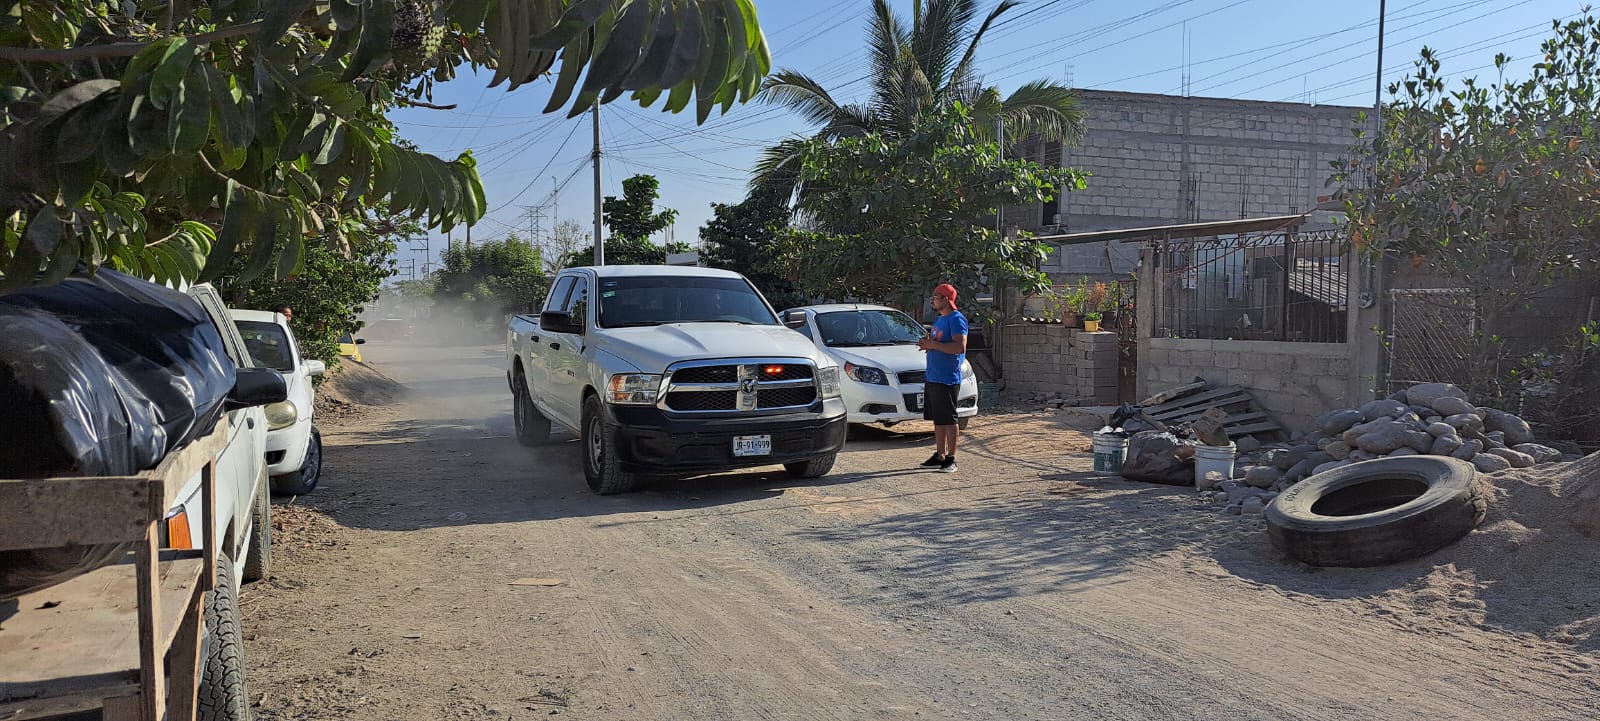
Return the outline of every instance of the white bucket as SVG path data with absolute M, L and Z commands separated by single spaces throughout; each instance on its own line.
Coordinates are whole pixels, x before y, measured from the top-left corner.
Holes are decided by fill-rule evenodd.
M 1233 469 L 1235 457 L 1235 444 L 1230 442 L 1227 446 L 1212 446 L 1201 444 L 1195 446 L 1195 476 L 1197 485 L 1204 479 L 1206 474 L 1210 472 L 1219 472 L 1224 479 L 1231 479 L 1233 475 Z
M 1118 473 L 1125 460 L 1128 443 L 1128 438 L 1121 435 L 1096 432 L 1093 436 L 1094 470 L 1097 472 Z

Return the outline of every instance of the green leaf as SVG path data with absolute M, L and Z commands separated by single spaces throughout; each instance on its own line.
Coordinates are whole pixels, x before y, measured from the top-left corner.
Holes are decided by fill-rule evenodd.
M 344 148 L 347 129 L 345 124 L 334 119 L 326 138 L 318 150 L 313 163 L 319 165 L 326 165 L 340 158 Z
M 239 275 L 239 282 L 247 283 L 261 276 L 272 262 L 278 248 L 278 234 L 280 226 L 280 217 L 276 209 L 264 207 L 262 213 L 257 217 L 249 259 Z
M 209 137 L 211 116 L 210 109 L 211 102 L 205 73 L 198 68 L 179 84 L 169 114 L 167 139 L 171 152 L 176 155 L 186 156 L 198 153 Z
M 642 48 L 647 43 L 646 34 L 652 26 L 650 2 L 633 2 L 626 5 L 612 26 L 601 47 L 597 48 L 586 74 L 582 92 L 593 93 L 620 85 L 639 61 Z
M 152 75 L 149 95 L 151 104 L 158 109 L 165 109 L 188 73 L 189 67 L 196 56 L 196 47 L 181 35 L 172 38 Z
M 363 7 L 360 24 L 361 35 L 355 51 L 342 77 L 343 81 L 351 81 L 364 74 L 377 62 L 387 56 L 393 33 L 395 5 L 385 0 L 374 0 Z
M 279 280 L 286 280 L 298 274 L 302 269 L 304 239 L 294 238 L 284 244 L 282 251 L 278 254 L 275 278 Z
M 47 205 L 37 211 L 27 225 L 22 238 L 25 243 L 19 245 L 19 250 L 25 246 L 32 249 L 40 257 L 46 257 L 55 251 L 61 239 L 62 225 L 56 207 Z
M 237 248 L 250 245 L 257 229 L 258 207 L 237 183 L 230 179 L 225 198 L 223 227 L 208 252 L 201 276 L 202 280 L 211 281 L 220 277 L 232 260 Z
M 224 78 L 214 66 L 206 65 L 204 69 L 213 118 L 213 123 L 218 130 L 219 147 L 225 150 L 242 150 L 251 141 L 251 136 L 238 102 L 235 98 L 228 79 Z
M 105 93 L 79 106 L 62 120 L 60 130 L 56 136 L 54 146 L 56 163 L 72 163 L 81 161 L 100 151 L 103 137 L 111 123 L 120 101 L 119 97 L 112 93 Z
M 259 41 L 270 43 L 275 42 L 284 35 L 290 26 L 312 7 L 314 0 L 275 0 L 266 3 L 267 9 L 256 37 Z
M 575 37 L 562 52 L 562 65 L 549 101 L 542 112 L 551 113 L 563 107 L 573 90 L 589 51 L 589 37 L 586 32 Z
M 678 22 L 677 31 L 671 42 L 672 50 L 658 81 L 662 88 L 677 88 L 680 84 L 691 80 L 691 76 L 699 62 L 701 51 L 701 40 L 704 35 L 704 29 L 698 3 L 691 2 L 682 6 L 684 12 Z M 684 107 L 679 105 L 677 109 Z

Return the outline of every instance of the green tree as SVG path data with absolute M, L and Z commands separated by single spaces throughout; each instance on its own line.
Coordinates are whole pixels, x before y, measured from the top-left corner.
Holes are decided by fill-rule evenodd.
M 713 215 L 699 231 L 703 249 L 703 262 L 707 266 L 741 272 L 759 288 L 772 304 L 781 309 L 805 304 L 806 298 L 782 272 L 774 255 L 779 235 L 789 224 L 791 212 L 774 191 L 759 188 L 738 204 L 712 203 Z
M 491 241 L 472 246 L 457 244 L 446 249 L 442 256 L 442 268 L 435 273 L 434 300 L 459 304 L 476 321 L 494 321 L 504 314 L 529 312 L 544 298 L 549 286 L 538 248 L 512 234 L 502 241 Z
M 445 160 L 401 146 L 385 113 L 398 106 L 429 106 L 434 82 L 451 79 L 460 65 L 493 70 L 492 86 L 509 83 L 510 89 L 549 76 L 553 89 L 546 113 L 569 107 L 569 117 L 630 92 L 632 101 L 678 111 L 694 102 L 697 121 L 755 95 L 770 63 L 751 0 L 281 0 L 221 0 L 184 3 L 15 0 L 0 17 L 0 270 L 4 287 L 54 282 L 82 261 L 92 268 L 106 264 L 163 281 L 220 277 L 235 256 L 244 256 L 246 281 L 270 270 L 283 279 L 301 270 L 306 239 L 325 238 L 341 254 L 350 251 L 341 219 L 381 202 L 441 229 L 476 221 L 485 211 L 483 190 L 471 155 Z
M 1468 290 L 1476 340 L 1470 389 L 1482 403 L 1512 403 L 1526 388 L 1528 347 L 1505 345 L 1500 339 L 1512 326 L 1523 322 L 1540 295 L 1560 280 L 1600 278 L 1600 88 L 1600 20 L 1587 14 L 1568 23 L 1552 22 L 1553 36 L 1542 43 L 1542 57 L 1526 80 L 1504 79 L 1509 57 L 1496 57 L 1500 80 L 1485 86 L 1470 78 L 1452 86 L 1432 49 L 1424 49 L 1412 75 L 1390 87 L 1380 135 L 1374 140 L 1367 127 L 1357 127 L 1358 144 L 1337 166 L 1353 242 L 1364 252 L 1437 273 Z M 1572 328 L 1575 352 L 1593 354 L 1593 329 Z
M 606 264 L 663 264 L 668 253 L 688 252 L 691 247 L 687 243 L 676 242 L 663 246 L 656 245 L 648 238 L 670 226 L 677 216 L 677 211 L 672 209 L 655 210 L 659 184 L 654 176 L 640 174 L 623 180 L 623 197 L 605 196 L 602 208 L 605 225 L 612 232 L 604 242 Z M 584 266 L 593 265 L 594 255 L 592 246 L 575 252 L 569 265 Z
M 954 104 L 929 110 L 909 135 L 891 138 L 875 133 L 833 141 L 813 138 L 800 149 L 800 179 L 812 189 L 799 202 L 799 212 L 813 220 L 815 229 L 790 228 L 781 233 L 776 255 L 785 274 L 808 294 L 838 299 L 855 298 L 888 302 L 914 310 L 937 283 L 950 282 L 964 294 L 974 295 L 999 283 L 1028 294 L 1049 288 L 1049 280 L 1036 269 L 1049 248 L 1026 237 L 1007 237 L 972 222 L 1004 204 L 1038 203 L 1064 189 L 1084 187 L 1084 174 L 1072 169 L 1048 167 L 1024 159 L 1001 159 L 998 144 L 978 138 L 966 107 Z
M 380 211 L 347 217 L 343 235 L 350 244 L 350 255 L 337 252 L 326 242 L 307 243 L 301 268 L 295 275 L 281 280 L 266 275 L 247 280 L 243 276 L 246 260 L 236 257 L 217 283 L 232 307 L 267 310 L 279 305 L 289 305 L 294 311 L 291 325 L 306 357 L 320 359 L 333 368 L 339 361 L 338 338 L 345 333 L 353 333 L 362 325 L 358 319 L 365 305 L 377 299 L 382 282 L 393 273 L 392 256 L 400 239 L 423 231 L 420 224 L 406 216 Z
M 810 140 L 835 140 L 875 133 L 886 140 L 911 135 L 929 110 L 959 103 L 967 107 L 973 138 L 988 141 L 1002 127 L 1005 138 L 1033 138 L 1072 144 L 1080 141 L 1085 128 L 1076 95 L 1067 87 L 1045 80 L 1029 81 L 1004 98 L 996 87 L 985 86 L 975 67 L 976 53 L 985 35 L 997 19 L 1019 4 L 1013 0 L 1002 0 L 972 29 L 978 14 L 978 0 L 913 0 L 910 27 L 891 9 L 887 0 L 873 0 L 873 14 L 868 34 L 870 98 L 863 104 L 842 104 L 835 100 L 819 81 L 792 69 L 782 69 L 764 82 L 761 96 L 765 101 L 793 110 L 817 127 Z M 799 160 L 807 141 L 794 137 L 767 148 L 757 166 L 755 184 L 775 186 L 785 198 L 801 186 Z

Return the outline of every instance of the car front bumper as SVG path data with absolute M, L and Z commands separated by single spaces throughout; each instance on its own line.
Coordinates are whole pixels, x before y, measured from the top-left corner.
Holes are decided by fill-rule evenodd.
M 869 384 L 847 379 L 844 382 L 843 392 L 849 408 L 849 422 L 855 424 L 888 423 L 923 420 L 923 408 L 915 403 L 917 395 L 924 393 L 924 385 L 919 383 L 886 385 Z M 957 416 L 963 418 L 975 416 L 978 412 L 977 402 L 978 390 L 975 378 L 968 377 L 963 379 L 957 394 Z
M 299 472 L 305 461 L 311 438 L 313 424 L 311 418 L 303 418 L 291 426 L 268 432 L 266 437 L 265 456 L 269 477 Z
M 626 471 L 644 474 L 674 474 L 708 472 L 799 462 L 839 452 L 844 447 L 848 425 L 842 400 L 835 398 L 813 405 L 811 410 L 773 415 L 697 414 L 674 413 L 647 406 L 607 406 L 607 423 L 616 435 L 618 454 Z M 736 436 L 771 435 L 772 449 L 770 455 L 739 457 L 733 456 L 733 441 Z

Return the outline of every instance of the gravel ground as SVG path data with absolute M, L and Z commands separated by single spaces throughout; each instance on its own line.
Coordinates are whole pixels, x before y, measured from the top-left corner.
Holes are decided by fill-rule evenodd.
M 779 468 L 662 484 L 625 496 L 593 497 L 584 486 L 574 441 L 528 450 L 512 440 L 502 350 L 488 346 L 442 350 L 368 344 L 370 364 L 408 387 L 400 402 L 326 419 L 323 485 L 311 496 L 276 500 L 278 556 L 272 578 L 247 587 L 243 599 L 251 693 L 260 719 L 505 719 L 555 715 L 583 719 L 1592 719 L 1600 702 L 1591 607 L 1565 609 L 1535 625 L 1483 605 L 1485 580 L 1427 559 L 1379 574 L 1323 572 L 1287 563 L 1270 552 L 1258 518 L 1221 515 L 1186 489 L 1130 483 L 1090 472 L 1088 416 L 1038 412 L 980 415 L 962 441 L 959 474 L 912 470 L 931 451 L 931 426 L 855 431 L 832 476 L 813 482 L 790 481 Z

